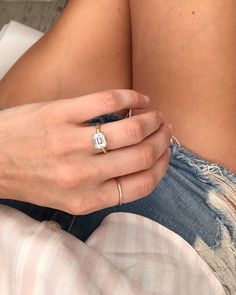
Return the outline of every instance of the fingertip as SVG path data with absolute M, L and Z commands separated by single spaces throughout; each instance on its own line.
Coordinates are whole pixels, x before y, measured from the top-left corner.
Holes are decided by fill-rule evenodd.
M 149 104 L 151 100 L 149 96 L 145 95 L 143 96 L 144 98 L 145 104 L 148 105 Z

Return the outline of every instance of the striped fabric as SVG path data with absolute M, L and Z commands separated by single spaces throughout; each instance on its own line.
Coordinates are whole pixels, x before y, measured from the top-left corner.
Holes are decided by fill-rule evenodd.
M 190 245 L 177 235 L 166 228 L 144 217 L 128 213 L 114 213 L 106 217 L 100 226 L 89 238 L 85 243 L 64 231 L 55 223 L 49 221 L 39 222 L 12 208 L 0 204 L 0 295 L 71 295 L 102 294 L 117 295 L 142 294 L 149 295 L 153 294 L 164 295 L 179 294 L 184 295 L 201 294 L 208 295 L 225 294 L 222 287 L 205 263 Z

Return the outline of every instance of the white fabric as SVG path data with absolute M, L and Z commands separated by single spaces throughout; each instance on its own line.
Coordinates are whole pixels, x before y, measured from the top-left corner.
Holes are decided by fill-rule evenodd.
M 15 21 L 11 21 L 10 23 L 5 25 L 0 32 L 0 81 L 5 74 L 12 66 L 25 52 L 28 49 L 43 36 L 43 33 L 34 29 L 24 25 Z
M 144 217 L 128 213 L 114 213 L 106 217 L 102 223 L 89 238 L 85 243 L 64 231 L 54 222 L 50 221 L 41 223 L 12 208 L 0 205 L 0 293 L 4 295 L 109 295 L 219 295 L 225 294 L 222 287 L 207 265 L 190 245 L 179 236 L 157 223 Z

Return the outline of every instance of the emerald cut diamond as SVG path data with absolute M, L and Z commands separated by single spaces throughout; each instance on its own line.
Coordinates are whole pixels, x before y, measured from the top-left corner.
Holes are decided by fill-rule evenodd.
M 93 135 L 93 141 L 95 145 L 96 148 L 98 149 L 105 148 L 107 145 L 107 143 L 104 133 L 100 132 L 97 132 L 97 133 Z

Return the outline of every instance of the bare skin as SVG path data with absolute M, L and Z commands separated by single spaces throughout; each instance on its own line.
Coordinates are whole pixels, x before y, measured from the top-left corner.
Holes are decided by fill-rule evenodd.
M 138 91 L 146 93 L 152 98 L 150 109 L 157 108 L 163 112 L 167 120 L 173 123 L 174 129 L 174 134 L 183 146 L 211 161 L 221 163 L 236 173 L 236 139 L 235 135 L 236 121 L 236 21 L 235 17 L 236 1 L 218 1 L 213 0 L 199 1 L 193 0 L 187 1 L 177 0 L 169 1 L 151 0 L 147 1 L 137 0 L 131 0 L 132 29 L 133 43 L 133 88 Z
M 158 111 L 147 112 L 122 120 L 105 124 L 101 127 L 107 137 L 109 153 L 98 155 L 91 140 L 96 128 L 85 123 L 89 119 L 111 112 L 125 112 L 130 108 L 145 108 L 149 105 L 143 103 L 143 95 L 125 88 L 131 88 L 131 50 L 129 4 L 126 0 L 101 0 L 92 2 L 87 0 L 80 1 L 71 0 L 60 19 L 50 32 L 28 51 L 5 76 L 0 85 L 1 108 L 5 110 L 0 111 L 0 144 L 2 151 L 0 158 L 0 197 L 25 201 L 43 206 L 60 209 L 72 214 L 83 214 L 119 204 L 118 188 L 114 178 L 119 177 L 123 193 L 123 202 L 126 203 L 148 195 L 157 185 L 168 169 L 170 153 L 169 145 L 172 132 Z
M 103 0 L 93 1 L 91 6 L 91 0 L 70 0 L 58 21 L 46 35 L 26 53 L 6 75 L 1 82 L 0 87 L 1 107 L 7 107 L 32 102 L 43 101 L 76 97 L 98 91 L 109 89 L 132 89 L 131 68 L 131 38 L 129 8 L 127 0 Z
M 76 98 L 22 105 L 5 109 L 0 112 L 0 143 L 1 147 L 0 164 L 0 197 L 24 201 L 39 205 L 62 210 L 75 215 L 92 212 L 118 204 L 119 198 L 116 182 L 114 178 L 119 178 L 122 187 L 123 197 L 123 204 L 145 196 L 152 192 L 167 171 L 170 153 L 169 146 L 171 134 L 167 124 L 163 124 L 163 119 L 157 111 L 148 112 L 116 122 L 111 122 L 103 125 L 102 129 L 106 135 L 109 144 L 107 148 L 108 152 L 99 155 L 91 139 L 94 132 L 94 126 L 87 126 L 84 122 L 101 114 L 119 111 L 126 108 L 145 108 L 148 104 L 143 96 L 131 90 L 121 89 L 94 93 Z M 121 134 L 118 138 L 115 134 Z
M 113 88 L 133 88 L 138 91 L 149 95 L 152 100 L 151 109 L 158 109 L 164 113 L 167 121 L 172 122 L 174 126 L 174 134 L 183 146 L 211 161 L 221 163 L 236 173 L 235 129 L 236 123 L 235 109 L 236 95 L 235 77 L 236 73 L 236 28 L 234 14 L 236 4 L 232 1 L 218 1 L 208 0 L 203 2 L 194 0 L 165 2 L 157 0 L 131 0 L 129 13 L 129 1 L 117 1 L 103 0 L 93 2 L 86 0 L 79 1 L 71 0 L 59 21 L 48 34 L 31 49 L 12 69 L 3 80 L 0 86 L 0 93 L 3 107 L 29 102 L 83 95 L 90 92 Z M 131 52 L 131 29 L 133 51 Z M 132 27 L 130 29 L 130 13 Z M 131 57 L 133 66 L 131 70 Z

